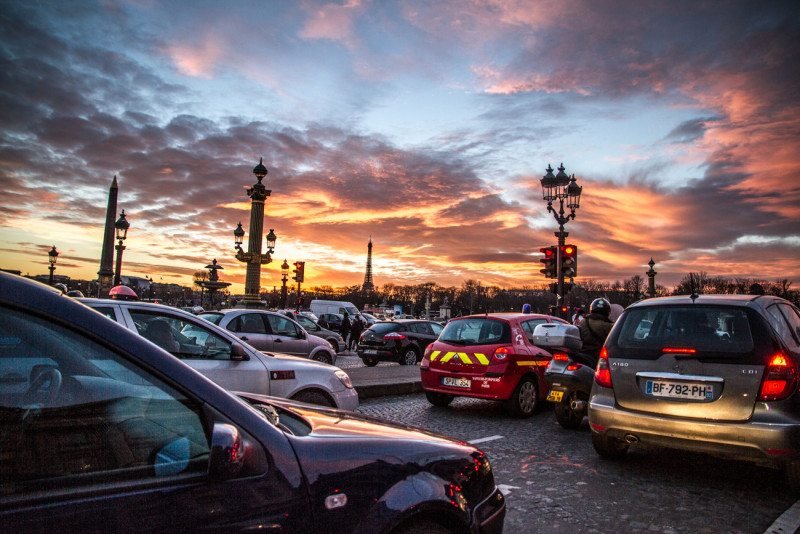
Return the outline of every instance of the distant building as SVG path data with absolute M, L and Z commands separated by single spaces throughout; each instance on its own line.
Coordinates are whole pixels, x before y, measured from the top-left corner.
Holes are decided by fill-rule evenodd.
M 372 253 L 373 245 L 370 237 L 368 245 L 368 252 L 366 268 L 365 276 L 362 288 L 362 292 L 366 294 L 372 294 L 375 290 L 372 275 Z

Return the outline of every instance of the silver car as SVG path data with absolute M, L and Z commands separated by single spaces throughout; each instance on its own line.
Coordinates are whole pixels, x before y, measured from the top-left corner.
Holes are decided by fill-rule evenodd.
M 345 348 L 345 343 L 340 333 L 330 330 L 319 325 L 316 321 L 312 319 L 304 312 L 297 313 L 290 310 L 282 310 L 279 312 L 293 319 L 298 323 L 309 333 L 325 339 L 331 346 L 334 352 L 338 353 Z
M 798 391 L 798 362 L 800 358 L 800 312 L 786 300 L 770 296 L 734 295 L 700 295 L 650 299 L 630 306 L 616 322 L 600 355 L 590 400 L 589 417 L 594 448 L 602 457 L 621 458 L 632 444 L 649 444 L 764 461 L 784 469 L 788 481 L 795 487 L 800 486 L 800 395 Z
M 228 390 L 283 397 L 310 403 L 352 410 L 358 406 L 358 396 L 347 373 L 333 366 L 288 355 L 264 353 L 239 340 L 234 334 L 188 312 L 162 305 L 142 302 L 99 299 L 78 299 L 84 303 L 171 353 L 205 376 Z
M 259 350 L 269 352 L 278 352 L 311 359 L 322 362 L 335 365 L 336 359 L 336 353 L 331 346 L 325 339 L 309 333 L 294 320 L 283 314 L 264 310 L 242 309 L 230 309 L 214 312 L 206 312 L 199 314 L 200 317 L 213 323 L 231 332 L 244 341 Z

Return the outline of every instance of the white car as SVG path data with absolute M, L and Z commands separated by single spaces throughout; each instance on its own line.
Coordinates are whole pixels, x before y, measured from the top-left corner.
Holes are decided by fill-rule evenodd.
M 353 411 L 358 405 L 358 396 L 348 375 L 337 367 L 311 360 L 283 354 L 261 352 L 239 339 L 232 333 L 192 314 L 169 306 L 142 302 L 86 298 L 78 300 L 166 350 L 211 380 L 228 390 L 275 396 Z

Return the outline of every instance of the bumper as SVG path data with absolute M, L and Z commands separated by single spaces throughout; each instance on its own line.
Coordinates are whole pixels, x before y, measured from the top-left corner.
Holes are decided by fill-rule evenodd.
M 422 386 L 425 391 L 492 400 L 506 400 L 511 396 L 519 381 L 521 375 L 516 373 L 506 373 L 499 376 L 488 376 L 478 372 L 474 373 L 466 372 L 457 373 L 421 366 L 420 370 Z M 470 380 L 470 387 L 447 386 L 443 384 L 443 377 L 450 377 Z
M 606 390 L 598 392 L 596 387 L 590 399 L 589 410 L 589 421 L 593 431 L 620 439 L 630 436 L 628 442 L 648 444 L 697 452 L 707 452 L 742 458 L 766 460 L 776 463 L 800 456 L 800 419 L 785 418 L 777 419 L 774 413 L 757 409 L 750 420 L 741 422 L 721 422 L 679 419 L 657 415 L 633 412 L 617 408 L 614 396 Z
M 346 388 L 343 390 L 333 393 L 333 396 L 338 409 L 353 411 L 359 406 L 359 399 L 357 391 L 353 388 Z
M 380 361 L 389 361 L 396 362 L 398 359 L 398 355 L 394 351 L 382 349 L 368 348 L 357 348 L 357 355 L 363 360 L 368 359 Z M 366 351 L 376 351 L 373 353 L 369 353 Z
M 483 534 L 500 534 L 503 530 L 504 519 L 506 512 L 506 506 L 504 496 L 498 488 L 491 495 L 475 507 L 473 514 L 472 526 L 471 531 Z

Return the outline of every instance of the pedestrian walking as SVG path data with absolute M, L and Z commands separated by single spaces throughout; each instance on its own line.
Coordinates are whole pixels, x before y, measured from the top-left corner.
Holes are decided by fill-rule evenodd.
M 360 336 L 365 327 L 365 323 L 362 317 L 357 314 L 353 320 L 351 327 L 350 339 L 348 343 L 349 350 L 356 350 Z
M 349 351 L 348 336 L 351 330 L 351 323 L 349 319 L 348 313 L 346 311 L 343 313 L 343 317 L 340 328 L 340 333 L 342 337 L 345 341 L 346 346 Z

